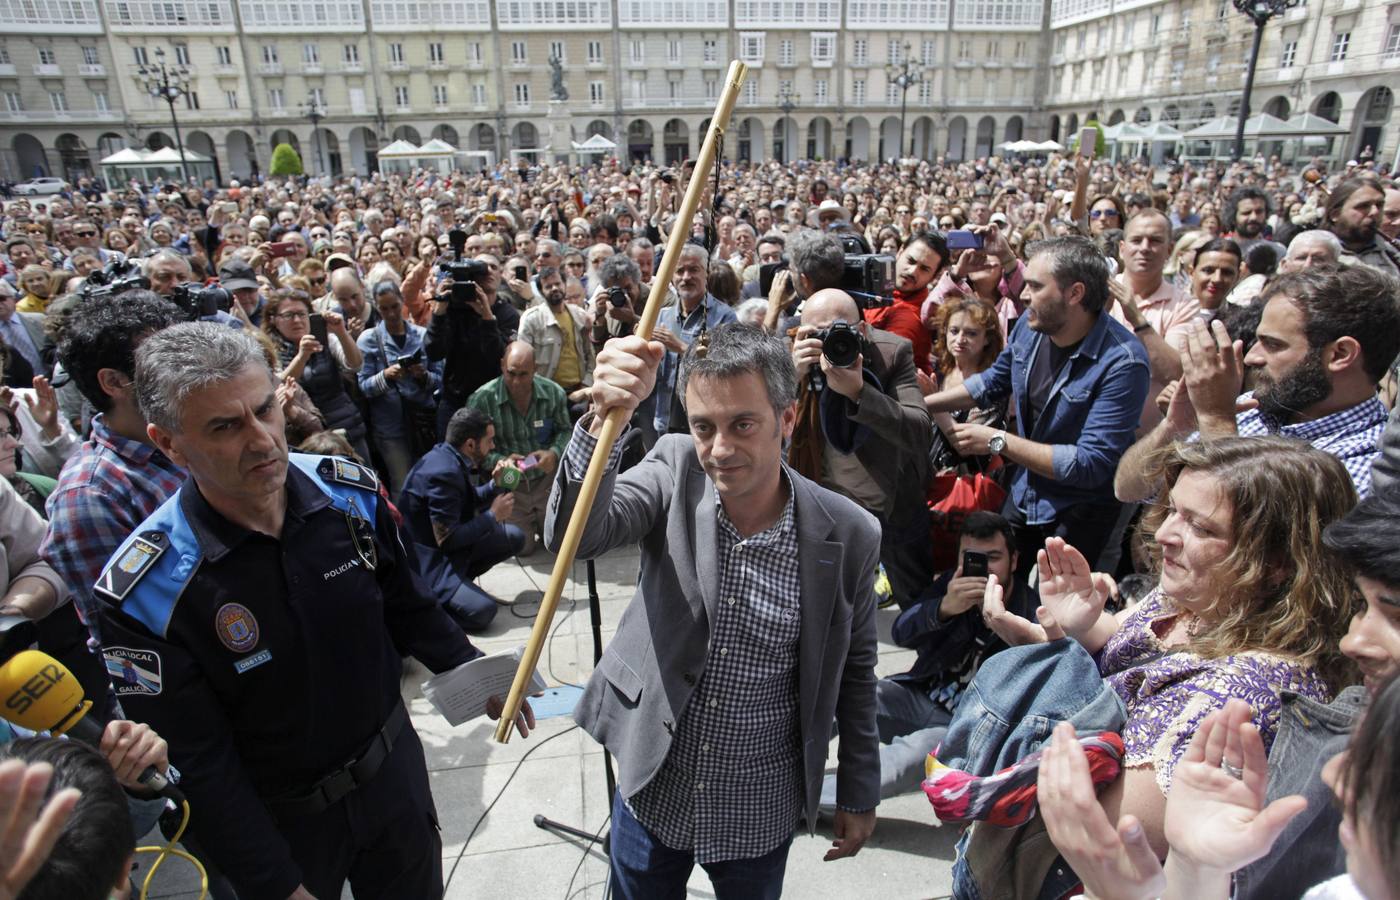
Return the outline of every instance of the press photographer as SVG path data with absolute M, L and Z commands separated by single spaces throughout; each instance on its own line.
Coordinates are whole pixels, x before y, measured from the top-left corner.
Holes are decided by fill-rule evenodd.
M 233 302 L 233 294 L 220 286 L 203 286 L 194 281 L 193 271 L 187 258 L 174 250 L 167 249 L 158 251 L 143 262 L 142 275 L 152 291 L 175 303 L 181 310 L 187 321 L 211 321 L 242 328 L 243 322 L 228 312 Z M 134 287 L 141 287 L 140 283 L 132 283 L 128 274 L 122 281 Z
M 927 450 L 933 436 L 918 384 L 911 345 L 906 339 L 878 329 L 862 320 L 860 307 L 847 291 L 825 288 L 806 299 L 792 352 L 799 379 L 799 407 L 789 458 L 794 470 L 854 500 L 879 518 L 882 526 L 881 557 L 896 601 L 903 607 L 913 603 L 933 576 L 927 512 L 921 487 L 927 477 Z
M 424 347 L 429 361 L 443 361 L 442 395 L 437 412 L 437 429 L 440 436 L 445 434 L 446 426 L 453 412 L 462 407 L 476 389 L 499 374 L 499 365 L 509 337 L 492 310 L 492 295 L 486 291 L 493 277 L 485 263 L 463 257 L 467 234 L 458 228 L 448 233 L 454 259 L 439 264 L 440 273 L 445 277 L 434 296 Z

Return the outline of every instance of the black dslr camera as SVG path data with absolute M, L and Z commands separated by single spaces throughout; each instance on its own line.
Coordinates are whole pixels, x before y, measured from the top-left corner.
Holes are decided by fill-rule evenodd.
M 454 228 L 448 234 L 450 245 L 453 251 L 453 260 L 439 263 L 439 270 L 448 276 L 451 282 L 451 292 L 449 300 L 449 310 L 457 309 L 462 310 L 469 309 L 471 303 L 477 299 L 479 293 L 476 280 L 487 275 L 489 270 L 485 263 L 463 257 L 468 234 L 462 229 Z
M 217 285 L 205 286 L 189 283 L 177 285 L 169 298 L 183 313 L 186 321 L 196 321 L 214 314 L 219 311 L 226 311 L 231 308 L 233 300 L 231 292 Z
M 91 272 L 86 278 L 80 294 L 84 300 L 111 296 L 131 290 L 149 289 L 151 283 L 141 272 L 139 265 L 129 260 L 114 259 L 102 269 Z
M 615 308 L 623 308 L 630 305 L 630 298 L 625 290 L 619 286 L 614 286 L 607 289 L 607 294 L 610 304 Z
M 847 368 L 853 366 L 860 357 L 863 349 L 863 339 L 857 327 L 842 319 L 837 319 L 830 326 L 812 335 L 822 342 L 822 354 L 834 367 Z

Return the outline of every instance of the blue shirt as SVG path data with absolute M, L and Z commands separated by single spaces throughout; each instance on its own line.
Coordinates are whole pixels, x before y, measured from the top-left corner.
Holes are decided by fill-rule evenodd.
M 727 322 L 737 321 L 734 309 L 708 293 L 704 299 L 682 320 L 682 311 L 680 303 L 664 308 L 659 315 L 657 325 L 668 329 L 688 346 L 701 332 L 703 323 L 705 331 L 710 331 Z M 680 354 L 667 350 L 659 366 L 654 394 L 655 402 L 654 426 L 658 434 L 667 434 L 671 407 L 671 398 L 679 368 Z
M 356 340 L 364 361 L 358 374 L 358 383 L 369 404 L 370 428 L 376 437 L 387 439 L 401 439 L 407 436 L 404 421 L 404 403 L 422 410 L 434 410 L 436 406 L 434 396 L 441 386 L 442 360 L 427 360 L 424 344 L 426 329 L 407 321 L 402 347 L 396 345 L 381 322 L 372 328 L 366 328 Z M 389 381 L 382 373 L 400 357 L 420 353 L 427 373 L 427 382 L 421 383 L 406 375 L 396 381 Z
M 990 369 L 972 376 L 964 382 L 975 403 L 985 409 L 1013 395 L 1017 403 L 1017 430 L 1030 441 L 1052 445 L 1054 478 L 1039 475 L 1022 466 L 1017 467 L 1010 489 L 1011 498 L 1031 526 L 1057 522 L 1061 512 L 1078 504 L 1115 502 L 1112 481 L 1122 454 L 1132 445 L 1150 383 L 1150 367 L 1147 352 L 1135 335 L 1112 317 L 1104 312 L 1055 376 L 1045 407 L 1029 435 L 1023 430 L 1031 418 L 1027 383 L 1037 353 L 1050 342 L 1048 336 L 1031 329 L 1023 316 L 1011 334 L 1009 342 Z

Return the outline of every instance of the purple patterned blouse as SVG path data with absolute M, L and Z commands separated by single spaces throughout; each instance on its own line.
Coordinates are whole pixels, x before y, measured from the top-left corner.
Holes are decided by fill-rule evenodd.
M 1100 672 L 1122 699 L 1128 713 L 1122 734 L 1126 752 L 1124 767 L 1151 765 L 1155 770 L 1157 782 L 1164 794 L 1170 789 L 1174 768 L 1203 719 L 1234 697 L 1250 703 L 1267 752 L 1277 729 L 1281 708 L 1280 691 L 1288 690 L 1322 702 L 1330 702 L 1332 692 L 1315 672 L 1300 663 L 1266 653 L 1251 653 L 1208 659 L 1184 650 L 1167 651 L 1155 634 L 1153 624 L 1179 614 L 1156 588 L 1130 614 L 1097 656 Z

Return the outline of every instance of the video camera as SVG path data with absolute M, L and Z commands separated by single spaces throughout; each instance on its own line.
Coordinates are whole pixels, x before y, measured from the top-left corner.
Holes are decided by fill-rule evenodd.
M 219 311 L 226 311 L 231 308 L 233 297 L 230 291 L 217 285 L 203 286 L 191 283 L 178 284 L 169 298 L 183 312 L 186 321 L 196 321 L 213 315 Z
M 150 287 L 149 279 L 142 274 L 140 266 L 131 260 L 115 258 L 103 268 L 89 273 L 80 292 L 81 297 L 85 300 L 116 295 L 131 290 L 144 290 Z
M 453 251 L 453 260 L 439 263 L 439 270 L 451 280 L 451 295 L 449 301 L 449 309 L 467 309 L 471 303 L 477 299 L 479 291 L 475 280 L 486 276 L 489 271 L 486 264 L 472 259 L 463 259 L 468 234 L 460 228 L 454 228 L 448 232 L 449 243 Z
M 887 255 L 873 254 L 862 254 L 845 256 L 840 289 L 851 295 L 862 309 L 881 307 L 892 305 L 895 280 L 895 258 Z

